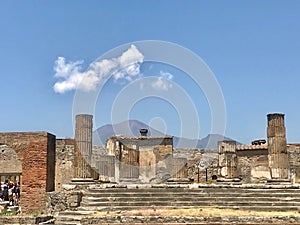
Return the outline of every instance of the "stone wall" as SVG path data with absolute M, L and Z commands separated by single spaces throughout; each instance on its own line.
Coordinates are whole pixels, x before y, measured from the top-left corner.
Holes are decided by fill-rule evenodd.
M 55 191 L 61 191 L 62 189 L 62 185 L 65 184 L 70 183 L 72 178 L 74 177 L 74 171 L 75 151 L 74 153 L 75 145 L 75 140 L 73 139 L 57 139 L 56 142 L 56 153 L 55 184 Z
M 173 156 L 176 158 L 186 158 L 187 160 L 187 174 L 186 179 L 187 177 L 190 181 L 199 182 L 210 182 L 217 178 L 218 172 L 218 154 L 217 150 L 194 149 L 188 149 L 176 148 L 173 152 Z M 202 167 L 198 167 L 200 163 Z
M 265 182 L 266 180 L 271 178 L 270 175 L 269 165 L 268 160 L 268 153 L 267 149 L 262 149 L 260 150 L 247 150 L 237 151 L 237 176 L 242 179 L 243 183 L 250 183 Z
M 22 163 L 21 190 L 21 206 L 23 212 L 41 211 L 45 208 L 46 192 L 54 191 L 55 185 L 54 177 L 55 175 L 55 136 L 46 132 L 15 132 L 11 133 L 0 133 L 0 143 L 6 145 L 14 150 Z
M 294 183 L 300 183 L 300 144 L 288 144 L 287 147 L 288 156 L 290 165 L 290 171 L 293 184 Z
M 15 149 L 10 148 L 5 145 L 0 145 L 0 171 L 1 181 L 5 181 L 5 179 L 12 179 L 12 177 L 18 178 L 14 180 L 14 182 L 18 182 L 21 180 L 18 180 L 22 172 L 22 163 L 19 158 L 17 154 L 14 150 Z
M 117 159 L 115 162 L 115 181 L 132 179 L 147 183 L 157 179 L 161 180 L 163 176 L 165 178 L 169 178 L 170 174 L 167 171 L 167 166 L 165 161 L 168 157 L 172 157 L 173 145 L 173 138 L 169 136 L 163 137 L 150 137 L 146 136 L 130 137 L 116 136 L 108 139 L 106 146 L 108 155 L 113 156 Z M 100 177 L 105 174 L 99 173 Z M 183 174 L 182 170 L 179 174 Z
M 47 209 L 47 213 L 54 214 L 55 214 L 59 212 L 67 210 L 76 211 L 80 205 L 83 196 L 85 191 L 86 191 L 86 186 L 79 186 L 71 184 L 65 184 L 61 186 L 61 191 L 57 192 L 56 191 L 47 193 L 47 203 L 46 201 Z

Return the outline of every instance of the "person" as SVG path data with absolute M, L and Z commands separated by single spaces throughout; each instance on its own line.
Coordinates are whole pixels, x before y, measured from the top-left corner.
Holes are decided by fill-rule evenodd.
M 4 201 L 8 201 L 9 200 L 8 195 L 8 187 L 5 183 L 3 187 L 3 194 L 2 192 L 3 198 Z
M 11 206 L 15 205 L 14 204 L 13 192 L 14 186 L 12 182 L 9 182 L 8 191 L 8 197 L 9 205 Z
M 3 193 L 2 186 L 1 184 L 0 191 L 0 201 L 4 200 L 3 199 Z
M 14 199 L 15 205 L 19 205 L 20 195 L 20 183 L 16 184 L 18 183 L 15 183 L 13 192 L 14 196 Z

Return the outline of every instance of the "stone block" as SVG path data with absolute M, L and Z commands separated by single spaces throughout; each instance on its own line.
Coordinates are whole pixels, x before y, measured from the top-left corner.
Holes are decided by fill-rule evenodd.
M 64 190 L 74 190 L 76 187 L 76 185 L 70 184 L 63 184 L 62 186 Z

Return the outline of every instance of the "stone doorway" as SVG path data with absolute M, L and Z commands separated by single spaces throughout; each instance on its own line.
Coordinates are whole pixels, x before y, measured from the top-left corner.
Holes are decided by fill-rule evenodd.
M 12 181 L 15 183 L 21 183 L 22 165 L 21 161 L 18 156 L 14 149 L 10 148 L 5 145 L 1 144 L 3 145 L 0 145 L 0 180 L 1 182 L 5 182 L 7 180 Z

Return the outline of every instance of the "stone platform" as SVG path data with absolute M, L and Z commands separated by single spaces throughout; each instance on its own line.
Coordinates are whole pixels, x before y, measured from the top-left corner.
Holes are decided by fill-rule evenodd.
M 216 218 L 194 218 L 179 216 L 181 219 L 177 221 L 174 216 L 165 218 L 152 216 L 151 218 L 141 217 L 119 216 L 120 217 L 109 216 L 109 212 L 122 212 L 135 209 L 164 208 L 174 209 L 175 208 L 203 208 L 207 207 L 212 208 L 227 209 L 248 210 L 252 211 L 285 212 L 291 211 L 295 212 L 294 218 L 286 218 L 288 221 L 293 220 L 299 223 L 298 212 L 300 209 L 300 185 L 274 185 L 264 184 L 260 185 L 242 184 L 216 184 L 212 185 L 204 184 L 126 184 L 94 184 L 88 186 L 84 193 L 79 207 L 74 211 L 68 211 L 60 212 L 56 219 L 57 224 L 99 224 L 129 223 L 133 224 L 140 223 L 161 223 L 182 224 L 185 220 L 189 223 L 193 220 L 195 224 L 203 224 L 216 223 Z M 264 217 L 259 218 L 253 218 L 252 223 L 260 223 L 269 224 L 273 221 L 272 217 L 264 221 Z M 96 216 L 97 211 L 103 211 L 108 213 L 108 217 Z M 236 218 L 227 219 L 234 220 L 236 224 L 240 220 L 245 224 L 245 217 L 240 219 Z M 225 224 L 227 218 L 219 218 L 220 223 Z M 281 219 L 278 218 L 274 220 L 280 223 Z M 180 223 L 176 222 L 183 221 Z

